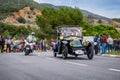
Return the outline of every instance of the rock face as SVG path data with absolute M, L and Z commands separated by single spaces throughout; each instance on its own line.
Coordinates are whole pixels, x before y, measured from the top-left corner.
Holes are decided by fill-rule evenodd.
M 120 23 L 113 20 L 112 19 L 111 24 L 114 26 L 116 26 L 116 28 L 119 32 L 120 30 Z
M 24 7 L 24 8 L 18 11 L 19 12 L 15 12 L 14 11 L 13 16 L 10 16 L 6 18 L 3 22 L 7 23 L 11 23 L 15 25 L 19 25 L 17 26 L 23 25 L 28 26 L 28 25 L 32 27 L 36 27 L 37 25 L 35 23 L 35 19 L 37 15 L 42 15 L 41 11 L 37 9 L 36 8 L 32 9 L 29 7 Z M 20 23 L 16 20 L 21 17 L 23 18 L 27 21 L 26 22 L 25 24 L 21 23 Z

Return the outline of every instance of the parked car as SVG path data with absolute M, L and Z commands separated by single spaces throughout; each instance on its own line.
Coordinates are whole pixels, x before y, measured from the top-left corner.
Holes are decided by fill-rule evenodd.
M 60 26 L 56 28 L 56 35 L 57 33 L 56 37 L 56 41 L 57 40 L 54 46 L 55 46 L 53 53 L 55 58 L 57 55 L 62 55 L 62 58 L 65 59 L 68 57 L 68 54 L 73 55 L 76 57 L 78 57 L 78 55 L 87 55 L 88 59 L 92 59 L 94 55 L 94 50 L 92 42 L 87 42 L 87 43 L 85 46 L 82 41 L 83 41 L 82 38 L 83 37 L 82 32 L 82 28 L 73 26 Z

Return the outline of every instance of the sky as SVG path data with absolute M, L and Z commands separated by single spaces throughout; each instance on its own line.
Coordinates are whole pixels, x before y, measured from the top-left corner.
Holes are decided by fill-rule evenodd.
M 110 18 L 120 18 L 120 0 L 33 0 L 39 3 L 47 3 L 52 4 L 58 6 L 63 5 L 61 6 L 66 6 L 77 7 L 81 9 L 86 10 L 99 15 Z

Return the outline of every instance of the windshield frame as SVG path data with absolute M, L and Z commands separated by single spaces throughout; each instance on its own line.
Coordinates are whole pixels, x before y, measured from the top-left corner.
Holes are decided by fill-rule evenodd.
M 80 27 L 58 27 L 57 29 L 61 34 L 64 38 L 67 37 L 73 36 L 76 37 L 82 37 L 82 28 Z M 76 33 L 75 35 L 73 34 Z

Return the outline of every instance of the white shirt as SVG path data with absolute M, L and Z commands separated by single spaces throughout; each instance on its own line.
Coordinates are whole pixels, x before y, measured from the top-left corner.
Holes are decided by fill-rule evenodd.
M 113 40 L 110 36 L 107 41 L 108 41 L 108 44 L 113 44 Z

